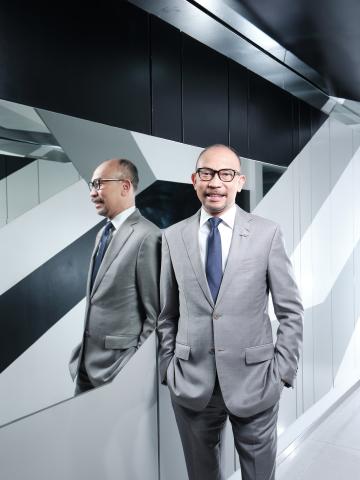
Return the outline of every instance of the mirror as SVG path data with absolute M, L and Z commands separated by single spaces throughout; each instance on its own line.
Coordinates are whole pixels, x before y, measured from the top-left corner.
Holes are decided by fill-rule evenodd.
M 95 237 L 103 219 L 97 215 L 89 199 L 87 183 L 97 165 L 106 159 L 120 156 L 134 161 L 139 171 L 140 182 L 137 197 L 137 205 L 145 217 L 164 228 L 194 213 L 200 206 L 190 182 L 190 176 L 201 148 L 125 130 L 56 113 L 3 101 L 0 101 L 0 257 L 3 274 L 0 281 L 0 311 L 3 324 L 0 351 L 0 426 L 72 397 L 75 387 L 69 374 L 68 363 L 72 349 L 82 339 L 85 302 L 85 287 L 88 268 Z M 251 211 L 286 169 L 243 158 L 242 168 L 247 178 L 247 185 L 238 197 L 238 203 L 246 210 Z

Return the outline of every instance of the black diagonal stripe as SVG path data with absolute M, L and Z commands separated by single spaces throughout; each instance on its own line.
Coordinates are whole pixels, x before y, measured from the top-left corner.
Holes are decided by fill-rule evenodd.
M 70 310 L 85 296 L 86 282 L 89 260 L 94 244 L 96 234 L 101 226 L 97 225 L 90 230 L 10 289 L 0 296 L 0 323 L 1 327 L 0 346 L 0 373 L 52 326 Z M 7 272 L 2 272 L 3 276 Z
M 34 161 L 34 159 L 28 159 L 20 157 L 0 154 L 0 180 L 17 171 L 28 165 Z

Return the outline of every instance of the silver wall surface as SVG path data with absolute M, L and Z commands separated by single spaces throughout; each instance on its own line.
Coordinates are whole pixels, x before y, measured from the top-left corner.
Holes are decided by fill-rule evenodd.
M 0 227 L 13 220 L 46 200 L 67 187 L 77 182 L 81 178 L 71 163 L 64 163 L 42 160 L 36 160 L 4 178 L 0 180 Z M 14 157 L 14 163 L 18 160 Z
M 360 135 L 358 131 L 330 119 L 321 128 L 296 158 L 277 183 L 255 209 L 256 213 L 279 222 L 283 229 L 288 251 L 292 258 L 306 309 L 304 329 L 304 342 L 296 388 L 284 391 L 281 402 L 279 424 L 280 442 L 295 424 L 307 426 L 304 420 L 313 407 L 322 404 L 329 408 L 337 391 L 350 389 L 360 378 L 360 331 L 358 326 L 360 282 L 360 194 L 356 184 L 360 173 Z M 97 478 L 135 480 L 139 478 L 157 478 L 160 470 L 162 480 L 180 480 L 186 477 L 180 442 L 166 389 L 161 387 L 157 394 L 155 339 L 153 335 L 128 364 L 112 384 L 42 411 L 0 429 L 0 473 L 3 478 L 44 480 L 50 478 L 88 479 Z M 141 161 L 146 162 L 156 178 L 169 178 L 173 172 L 173 181 L 186 182 L 186 172 L 192 170 L 198 148 L 137 134 L 131 134 L 141 154 Z M 226 467 L 230 476 L 234 468 L 233 446 L 229 435 L 225 444 Z M 18 451 L 22 451 L 22 465 L 17 461 Z M 74 329 L 74 336 L 79 326 L 71 323 Z M 71 149 L 64 148 L 71 159 Z M 277 323 L 274 317 L 273 326 L 276 331 Z
M 281 403 L 279 425 L 279 431 L 283 432 L 298 418 L 321 400 L 356 383 L 360 377 L 360 366 L 358 350 L 359 338 L 358 328 L 360 287 L 359 274 L 360 197 L 357 182 L 360 166 L 360 136 L 358 130 L 329 119 L 312 138 L 269 193 L 256 208 L 255 212 L 279 222 L 284 230 L 287 248 L 292 258 L 305 306 L 304 341 L 297 382 L 296 390 L 285 390 Z
M 13 480 L 48 479 L 58 480 L 71 479 L 82 479 L 94 480 L 105 479 L 158 480 L 157 390 L 156 375 L 155 334 L 153 334 L 123 370 L 121 375 L 110 384 L 50 408 L 0 429 L 0 478 Z

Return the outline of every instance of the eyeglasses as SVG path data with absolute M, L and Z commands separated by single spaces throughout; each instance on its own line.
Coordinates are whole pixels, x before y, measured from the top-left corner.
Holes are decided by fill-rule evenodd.
M 240 175 L 240 172 L 232 169 L 225 169 L 215 170 L 208 168 L 199 168 L 195 171 L 199 176 L 201 180 L 205 181 L 209 181 L 213 179 L 215 175 L 216 174 L 217 174 L 220 180 L 224 182 L 230 182 L 234 179 L 235 175 Z
M 92 181 L 88 182 L 88 184 L 90 191 L 94 188 L 98 192 L 101 188 L 104 182 L 117 181 L 115 182 L 125 181 L 125 179 L 112 179 L 114 178 L 109 179 L 97 178 Z

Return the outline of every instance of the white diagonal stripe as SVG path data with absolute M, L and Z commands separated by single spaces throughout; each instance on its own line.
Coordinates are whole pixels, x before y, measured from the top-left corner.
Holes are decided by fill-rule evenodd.
M 84 234 L 103 219 L 97 215 L 89 199 L 89 193 L 85 183 L 82 179 L 14 220 L 0 229 L 0 262 L 2 274 L 0 280 L 0 295 L 6 291 Z

